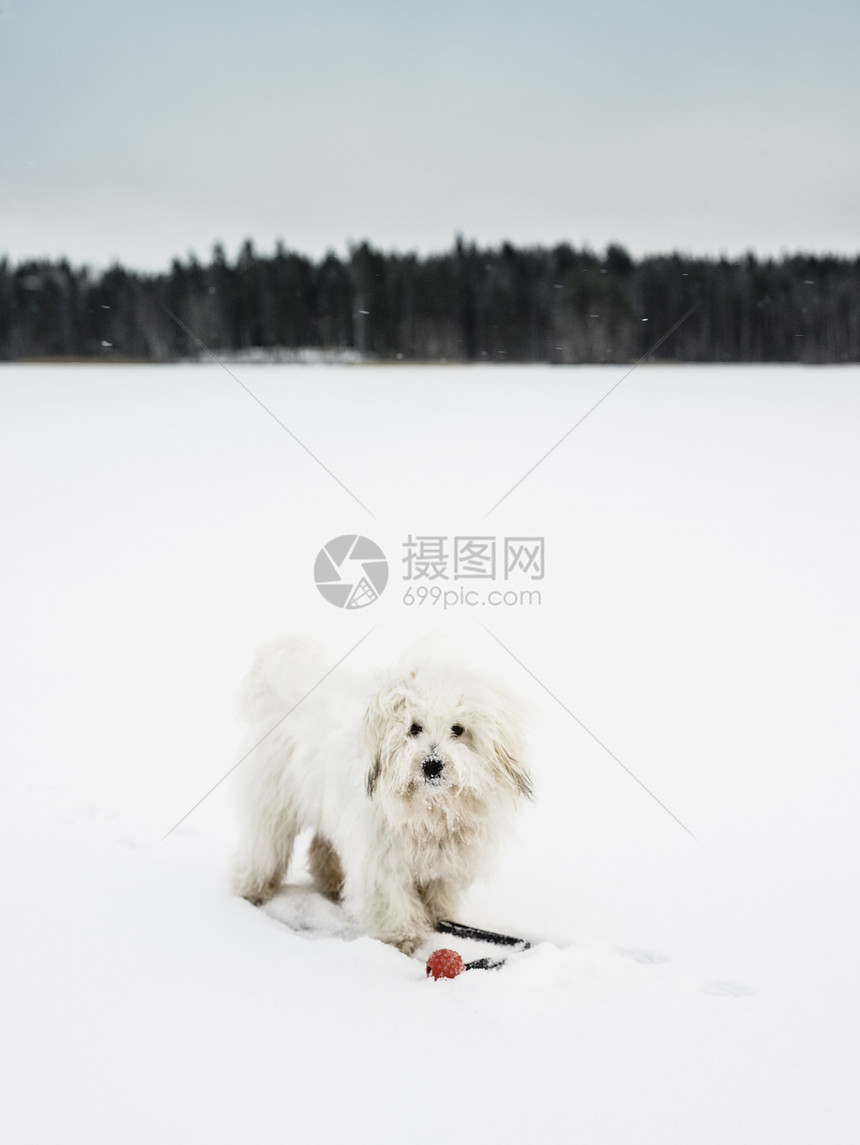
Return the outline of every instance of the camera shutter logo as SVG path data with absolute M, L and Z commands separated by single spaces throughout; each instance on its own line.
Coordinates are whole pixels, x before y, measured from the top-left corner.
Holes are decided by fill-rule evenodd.
M 359 535 L 342 535 L 328 542 L 318 553 L 314 568 L 314 576 L 317 587 L 324 598 L 336 607 L 354 610 L 365 607 L 377 600 L 386 587 L 389 573 L 387 561 L 383 552 L 374 541 Z

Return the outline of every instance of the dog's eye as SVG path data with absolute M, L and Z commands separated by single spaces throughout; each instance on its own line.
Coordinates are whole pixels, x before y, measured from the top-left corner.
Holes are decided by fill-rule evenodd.
M 413 736 L 419 735 L 423 730 L 422 726 L 414 722 L 409 729 L 409 734 Z
M 454 736 L 458 737 L 462 735 L 464 731 L 464 729 L 460 724 L 456 724 L 451 727 L 451 731 Z

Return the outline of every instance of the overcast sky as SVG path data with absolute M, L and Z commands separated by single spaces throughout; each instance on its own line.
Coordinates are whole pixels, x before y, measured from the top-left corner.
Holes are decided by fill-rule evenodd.
M 245 236 L 269 252 L 277 239 L 314 256 L 366 237 L 383 249 L 448 250 L 457 232 L 483 243 L 551 244 L 563 239 L 599 250 L 616 240 L 636 254 L 674 249 L 705 254 L 810 250 L 857 254 L 860 247 L 860 6 L 856 0 L 726 0 L 705 4 L 689 0 L 575 2 L 526 0 L 147 0 L 0 0 L 0 252 L 14 257 L 60 255 L 101 267 L 115 258 L 138 268 L 159 268 L 192 250 L 205 259 L 217 239 L 233 254 Z

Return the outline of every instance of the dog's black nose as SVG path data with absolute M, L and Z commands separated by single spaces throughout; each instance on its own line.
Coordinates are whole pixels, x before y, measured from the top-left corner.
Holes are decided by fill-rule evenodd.
M 422 769 L 424 774 L 427 779 L 437 778 L 441 773 L 444 766 L 443 761 L 438 755 L 432 754 L 425 757 L 422 762 Z

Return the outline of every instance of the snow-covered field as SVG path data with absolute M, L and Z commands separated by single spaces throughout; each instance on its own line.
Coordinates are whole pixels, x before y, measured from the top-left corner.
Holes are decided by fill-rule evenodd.
M 620 377 L 615 369 L 234 366 L 276 421 L 215 365 L 166 367 L 0 367 L 0 457 L 3 471 L 2 658 L 2 1138 L 25 1143 L 574 1141 L 589 1145 L 849 1145 L 858 1141 L 858 803 L 860 369 L 640 367 L 488 516 L 483 516 Z M 535 796 L 494 879 L 471 892 L 462 920 L 527 936 L 537 944 L 501 970 L 432 983 L 419 962 L 349 931 L 304 888 L 288 890 L 266 914 L 228 895 L 224 869 L 234 841 L 227 782 L 182 819 L 237 761 L 240 739 L 232 699 L 256 645 L 279 630 L 312 630 L 327 640 L 333 664 L 365 636 L 343 667 L 382 666 L 412 633 L 443 621 L 463 629 L 532 702 Z M 544 537 L 544 577 L 457 583 L 448 565 L 448 590 L 481 589 L 477 604 L 406 603 L 409 538 L 466 538 Z M 388 555 L 392 575 L 382 598 L 364 609 L 337 610 L 314 587 L 314 557 L 328 540 L 349 532 L 373 538 Z M 539 589 L 541 603 L 482 604 L 488 590 Z

